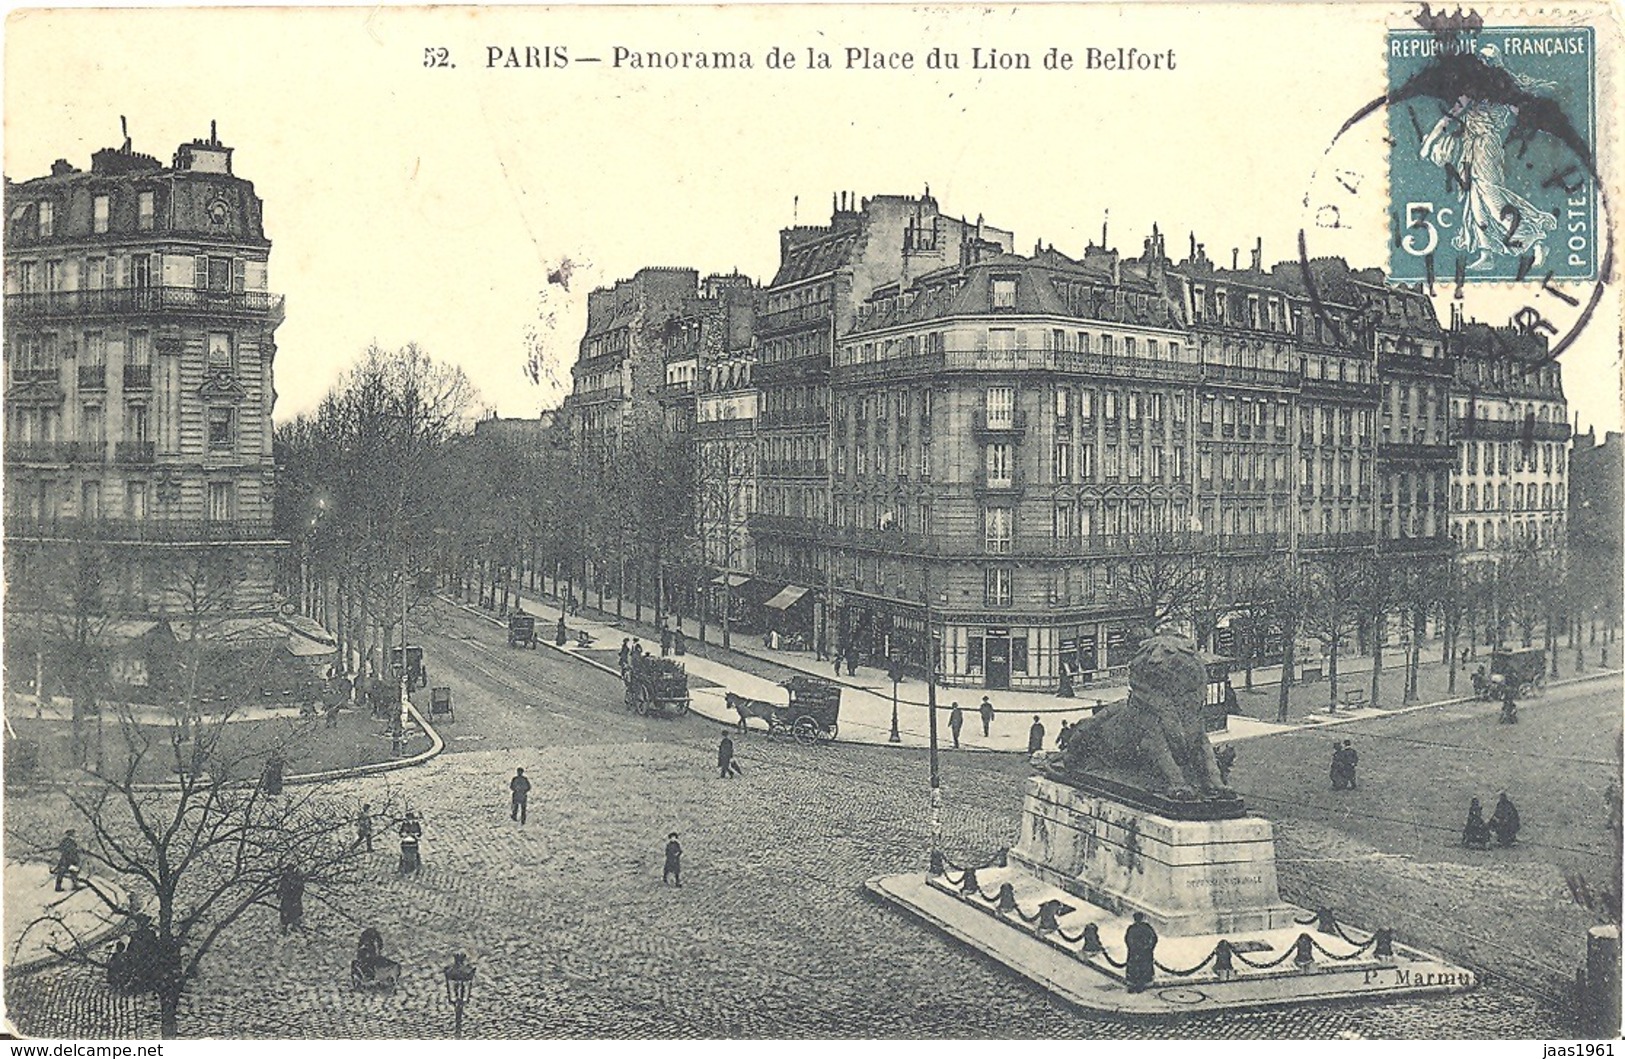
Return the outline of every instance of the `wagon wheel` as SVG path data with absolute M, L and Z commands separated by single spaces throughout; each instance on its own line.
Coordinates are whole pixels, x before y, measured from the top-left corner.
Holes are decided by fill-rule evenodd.
M 816 742 L 819 736 L 819 727 L 815 719 L 810 716 L 804 715 L 795 719 L 791 730 L 797 741 L 804 745 L 811 745 Z
M 838 723 L 832 722 L 824 731 L 823 735 L 826 740 L 832 742 L 836 740 L 838 736 Z
M 647 716 L 650 711 L 650 704 L 648 693 L 641 689 L 634 691 L 634 710 L 640 716 Z

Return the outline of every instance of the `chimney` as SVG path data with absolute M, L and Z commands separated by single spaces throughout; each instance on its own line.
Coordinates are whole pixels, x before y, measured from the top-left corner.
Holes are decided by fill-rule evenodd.
M 1239 271 L 1239 248 L 1233 248 L 1232 261 L 1232 271 Z
M 1262 240 L 1259 236 L 1252 251 L 1252 270 L 1258 272 L 1262 272 Z
M 1194 260 L 1196 258 L 1198 246 L 1194 234 L 1193 229 L 1189 235 L 1189 248 L 1188 259 Z

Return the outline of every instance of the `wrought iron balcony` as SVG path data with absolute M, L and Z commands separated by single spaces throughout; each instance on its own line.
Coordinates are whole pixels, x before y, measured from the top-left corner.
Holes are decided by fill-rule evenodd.
M 1300 534 L 1298 541 L 1299 548 L 1303 550 L 1349 550 L 1370 548 L 1376 539 L 1373 531 L 1356 531 L 1354 532 L 1310 533 Z
M 990 477 L 985 469 L 977 472 L 974 482 L 974 490 L 979 495 L 993 494 L 1015 496 L 1020 495 L 1024 490 L 1024 476 L 1020 470 L 1015 470 L 1001 477 Z
M 1380 441 L 1377 448 L 1377 459 L 1386 461 L 1434 464 L 1448 464 L 1454 462 L 1456 455 L 1454 447 L 1449 444 L 1429 444 L 1425 443 Z
M 126 391 L 135 390 L 150 390 L 152 386 L 152 368 L 150 364 L 124 364 L 123 369 L 123 387 Z
M 148 520 L 61 518 L 45 518 L 8 514 L 4 519 L 5 537 L 13 539 L 127 541 L 165 543 L 217 543 L 277 540 L 272 520 Z
M 155 443 L 151 441 L 118 441 L 115 445 L 115 463 L 130 465 L 153 463 L 155 456 Z
M 1012 440 L 1024 436 L 1027 428 L 1027 414 L 1023 411 L 1014 411 L 1008 418 L 990 419 L 986 411 L 978 410 L 973 413 L 972 422 L 972 434 L 981 439 L 990 438 Z
M 261 291 L 230 292 L 166 286 L 95 290 L 38 292 L 5 295 L 5 311 L 19 319 L 51 316 L 147 313 L 211 314 L 269 314 L 276 323 L 281 321 L 283 296 Z
M 19 462 L 65 464 L 75 462 L 81 458 L 81 444 L 76 441 L 12 441 L 5 446 L 5 458 L 7 462 Z
M 77 371 L 78 387 L 82 390 L 105 390 L 107 386 L 107 366 L 104 362 L 97 364 L 79 364 Z

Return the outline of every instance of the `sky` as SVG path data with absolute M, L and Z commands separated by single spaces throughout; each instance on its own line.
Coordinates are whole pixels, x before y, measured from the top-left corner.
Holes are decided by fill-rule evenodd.
M 135 148 L 168 161 L 178 143 L 207 136 L 211 119 L 265 204 L 272 289 L 288 298 L 276 367 L 279 420 L 310 410 L 366 345 L 417 342 L 437 358 L 460 364 L 499 414 L 529 417 L 561 400 L 585 319 L 587 291 L 654 264 L 771 278 L 777 263 L 777 230 L 793 223 L 828 223 L 832 192 L 919 194 L 927 185 L 944 210 L 1013 230 L 1022 253 L 1040 240 L 1079 255 L 1109 214 L 1109 241 L 1133 255 L 1156 222 L 1179 259 L 1192 232 L 1224 264 L 1262 239 L 1265 262 L 1292 258 L 1312 200 L 1339 174 L 1355 174 L 1363 194 L 1337 233 L 1309 232 L 1310 253 L 1343 253 L 1356 265 L 1381 265 L 1386 254 L 1384 126 L 1373 118 L 1332 142 L 1346 119 L 1384 90 L 1383 26 L 1406 24 L 1414 8 L 1351 5 L 952 7 L 266 9 L 13 12 L 6 27 L 4 173 L 16 181 L 44 174 L 58 157 L 88 169 L 90 152 L 120 143 L 119 116 L 127 117 Z M 1566 393 L 1583 426 L 1620 429 L 1619 286 L 1614 284 L 1564 359 Z M 754 69 L 638 69 L 614 63 L 616 52 L 748 52 Z M 1160 70 L 1085 70 L 1090 47 L 1104 57 L 1128 48 L 1161 57 Z M 1468 313 L 1503 322 L 1525 293 L 1469 290 Z M 1028 55 L 1033 70 L 972 70 L 972 48 Z M 913 69 L 847 69 L 848 47 L 896 62 L 910 52 Z M 568 66 L 504 68 L 510 48 L 522 64 L 530 47 L 537 62 L 563 48 Z M 959 56 L 958 70 L 927 69 L 933 47 Z M 533 347 L 548 365 L 539 386 L 523 370 Z M 1043 69 L 1050 47 L 1073 56 L 1072 70 Z M 766 68 L 771 48 L 796 56 L 796 69 Z M 829 53 L 831 69 L 808 69 L 808 49 Z M 568 260 L 569 288 L 547 281 Z

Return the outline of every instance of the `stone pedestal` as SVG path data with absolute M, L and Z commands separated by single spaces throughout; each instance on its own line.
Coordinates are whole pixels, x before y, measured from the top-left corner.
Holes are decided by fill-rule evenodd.
M 1143 911 L 1162 935 L 1223 934 L 1288 928 L 1303 911 L 1282 901 L 1278 889 L 1271 823 L 1259 817 L 1204 821 L 1177 821 L 1038 776 L 1027 782 L 1020 843 L 1009 851 L 1010 862 L 1044 881 L 1122 916 Z

